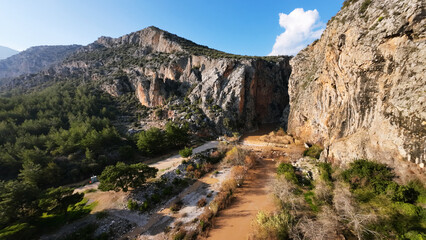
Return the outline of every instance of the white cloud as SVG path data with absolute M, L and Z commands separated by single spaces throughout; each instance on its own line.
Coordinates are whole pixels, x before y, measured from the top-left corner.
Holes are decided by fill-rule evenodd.
M 320 17 L 317 10 L 308 10 L 306 11 L 302 8 L 296 8 L 289 14 L 279 13 L 279 23 L 281 27 L 285 28 L 285 31 L 277 37 L 271 53 L 268 55 L 295 55 L 301 50 L 316 39 L 320 38 L 321 35 L 324 30 L 325 24 L 319 21 Z

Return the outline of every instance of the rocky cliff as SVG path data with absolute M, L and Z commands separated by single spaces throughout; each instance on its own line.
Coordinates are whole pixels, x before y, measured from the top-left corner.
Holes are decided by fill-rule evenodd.
M 346 0 L 341 10 L 328 24 L 321 38 L 303 50 L 291 60 L 292 74 L 289 82 L 290 110 L 288 131 L 311 143 L 320 143 L 326 148 L 321 157 L 334 161 L 345 163 L 356 158 L 365 158 L 397 163 L 406 160 L 423 166 L 426 160 L 426 47 L 426 19 L 425 2 L 420 0 Z
M 78 49 L 81 45 L 71 45 L 69 46 L 40 46 L 32 47 L 8 58 L 0 61 L 0 79 L 5 78 L 12 78 L 17 77 L 21 75 L 26 74 L 36 73 L 54 64 L 63 61 L 67 57 Z
M 151 27 L 117 38 L 101 37 L 93 43 L 82 48 L 62 62 L 34 75 L 21 77 L 4 84 L 4 88 L 28 88 L 45 85 L 59 81 L 75 79 L 79 81 L 93 83 L 112 96 L 118 99 L 129 94 L 134 94 L 141 105 L 148 109 L 148 120 L 184 119 L 197 124 L 215 126 L 218 133 L 230 133 L 234 131 L 252 130 L 262 123 L 278 122 L 284 109 L 288 104 L 288 81 L 291 71 L 288 57 L 253 57 L 232 55 L 202 46 L 155 27 Z M 141 116 L 147 116 L 146 112 L 137 113 Z M 158 116 L 152 116 L 155 110 Z

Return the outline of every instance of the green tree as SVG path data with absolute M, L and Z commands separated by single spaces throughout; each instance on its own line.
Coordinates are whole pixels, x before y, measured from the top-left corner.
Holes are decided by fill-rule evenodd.
M 144 153 L 150 155 L 156 154 L 162 151 L 166 145 L 165 143 L 166 138 L 164 132 L 163 133 L 160 129 L 153 127 L 155 128 L 150 128 L 149 130 L 140 132 L 138 135 L 137 147 Z
M 186 158 L 192 155 L 193 149 L 191 148 L 185 147 L 185 148 L 179 151 L 179 153 L 182 157 Z
M 126 192 L 130 187 L 135 188 L 139 187 L 145 183 L 147 179 L 155 177 L 158 169 L 149 166 L 141 163 L 127 165 L 123 162 L 119 162 L 115 165 L 107 166 L 103 171 L 99 178 L 100 182 L 99 188 L 104 191 L 109 190 L 113 190 L 118 191 L 121 189 Z
M 188 131 L 189 129 L 187 124 L 184 124 L 180 126 L 176 123 L 170 122 L 168 122 L 165 127 L 166 137 L 168 142 L 170 146 L 178 147 L 183 146 L 187 144 L 189 140 L 189 136 Z
M 0 226 L 19 220 L 26 220 L 35 216 L 39 216 L 40 212 L 38 206 L 39 189 L 35 186 L 30 184 L 18 181 L 9 181 L 7 182 L 0 182 Z
M 50 188 L 46 190 L 39 202 L 38 206 L 45 212 L 52 214 L 66 214 L 69 206 L 75 204 L 79 202 L 83 199 L 84 194 L 80 193 L 73 194 L 73 189 L 69 188 L 57 187 L 59 188 Z
M 19 177 L 20 179 L 27 184 L 38 186 L 42 185 L 44 174 L 41 166 L 30 161 L 26 161 L 22 166 L 24 168 L 20 170 Z

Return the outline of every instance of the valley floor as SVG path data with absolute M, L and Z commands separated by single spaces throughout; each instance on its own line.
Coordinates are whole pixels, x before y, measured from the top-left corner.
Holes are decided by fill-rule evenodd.
M 75 190 L 78 192 L 85 192 L 90 202 L 98 202 L 91 215 L 68 225 L 53 235 L 45 236 L 41 239 L 52 239 L 72 233 L 83 226 L 93 222 L 101 223 L 107 228 L 116 225 L 123 225 L 114 227 L 123 232 L 121 239 L 168 239 L 166 229 L 172 229 L 183 224 L 189 229 L 196 228 L 199 224 L 191 224 L 204 212 L 204 208 L 197 207 L 197 202 L 204 197 L 208 205 L 220 191 L 222 183 L 229 178 L 231 167 L 218 167 L 216 172 L 210 173 L 194 182 L 179 194 L 149 213 L 141 213 L 127 209 L 127 200 L 130 196 L 129 193 L 109 191 L 103 192 L 97 190 L 98 184 L 87 185 Z M 271 182 L 276 174 L 277 158 L 281 161 L 290 161 L 300 158 L 305 149 L 303 145 L 289 144 L 276 144 L 263 142 L 261 138 L 268 130 L 263 129 L 242 137 L 238 146 L 253 151 L 259 158 L 259 163 L 247 172 L 244 183 L 235 191 L 231 205 L 219 212 L 212 222 L 212 226 L 205 239 L 247 239 L 251 231 L 251 225 L 259 211 L 271 212 L 275 210 L 274 199 L 269 188 Z M 152 162 L 148 165 L 159 168 L 159 176 L 175 170 L 183 159 L 178 155 L 163 158 L 157 162 Z M 194 153 L 217 147 L 218 141 L 212 141 L 194 149 Z M 171 212 L 170 207 L 178 201 L 183 202 L 183 206 L 178 212 Z M 100 220 L 94 217 L 94 213 L 108 211 L 108 216 L 104 219 Z

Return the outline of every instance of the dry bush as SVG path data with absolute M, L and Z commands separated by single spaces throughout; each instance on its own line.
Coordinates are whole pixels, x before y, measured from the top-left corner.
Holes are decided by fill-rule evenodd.
M 231 170 L 231 176 L 236 182 L 238 187 L 239 186 L 243 184 L 246 173 L 246 171 L 245 167 L 241 166 L 233 166 Z
M 207 203 L 206 198 L 204 198 L 200 199 L 197 203 L 197 205 L 199 208 L 204 207 Z
M 293 142 L 294 141 L 292 137 L 287 135 L 283 129 L 282 128 L 275 132 L 271 132 L 267 135 L 264 135 L 259 138 L 260 141 L 271 143 L 282 144 L 289 144 Z
M 170 210 L 175 213 L 179 211 L 183 206 L 183 202 L 180 200 L 178 200 L 178 201 L 174 203 L 170 206 Z
M 217 204 L 218 210 L 226 208 L 231 202 L 232 200 L 232 195 L 237 186 L 237 182 L 236 180 L 231 178 L 226 180 L 222 183 L 220 191 L 217 195 L 213 201 L 214 202 Z
M 216 216 L 219 210 L 219 206 L 217 202 L 213 201 L 212 201 L 209 206 L 209 208 L 211 212 L 213 217 Z
M 221 154 L 223 154 L 227 152 L 231 149 L 232 149 L 233 145 L 229 144 L 225 142 L 221 141 L 221 143 L 220 141 L 217 147 L 217 151 L 220 157 Z
M 210 154 L 210 158 L 216 158 L 214 159 L 219 158 L 221 157 L 221 154 L 219 150 L 217 151 L 215 151 Z M 219 149 L 219 146 L 218 147 Z
M 200 177 L 204 174 L 198 169 L 196 169 L 193 173 L 193 177 L 197 179 L 200 178 L 202 178 Z
M 173 235 L 173 240 L 183 240 L 185 237 L 187 233 L 185 232 L 187 231 L 181 230 L 177 232 Z
M 262 153 L 263 157 L 266 158 L 271 159 L 269 158 L 274 158 L 274 150 L 273 152 L 272 148 L 269 148 L 265 149 Z
M 362 239 L 365 234 L 370 234 L 378 236 L 378 233 L 367 227 L 373 223 L 377 222 L 378 218 L 374 212 L 366 212 L 364 213 L 353 197 L 348 187 L 347 187 L 340 183 L 338 183 L 334 190 L 334 197 L 333 201 L 334 207 L 339 216 L 341 222 L 347 223 L 345 224 L 350 227 L 358 239 Z
M 209 222 L 214 216 L 213 211 L 209 208 L 211 208 L 211 204 L 208 208 L 205 208 L 204 212 L 198 217 L 201 223 L 202 220 L 205 223 Z
M 332 191 L 332 187 L 324 181 L 322 180 L 318 180 L 317 182 L 316 180 L 314 192 L 316 198 L 320 201 L 324 202 L 328 204 L 331 204 L 333 199 Z
M 244 165 L 245 156 L 247 155 L 248 151 L 237 147 L 234 147 L 226 153 L 224 160 L 225 163 L 232 165 Z
M 264 240 L 279 239 L 287 239 L 291 225 L 292 218 L 290 214 L 285 212 L 276 213 L 274 214 L 270 214 L 260 211 L 253 222 L 253 231 L 249 238 L 255 240 L 261 240 L 266 239 Z
M 231 179 L 228 179 L 224 181 L 223 182 L 221 186 L 220 192 L 231 193 L 236 189 L 237 185 L 237 181 L 235 179 L 229 178 Z
M 184 239 L 185 240 L 193 240 L 197 239 L 198 233 L 197 231 L 188 231 L 185 236 Z
M 306 206 L 304 199 L 302 197 L 295 194 L 297 190 L 297 186 L 293 183 L 289 181 L 283 176 L 280 176 L 272 182 L 272 186 L 271 187 L 272 191 L 277 198 L 281 201 L 282 205 L 282 207 L 291 209 L 292 210 L 300 210 L 305 208 Z
M 186 169 L 187 172 L 191 172 L 195 170 L 195 169 L 193 165 L 188 165 Z
M 207 173 L 211 171 L 214 167 L 211 163 L 206 163 L 201 166 L 201 171 L 205 173 Z
M 292 229 L 290 235 L 292 239 L 305 239 L 320 240 L 337 239 L 339 238 L 338 233 L 340 223 L 336 214 L 333 209 L 325 205 L 322 209 L 321 213 L 319 213 L 316 219 L 311 219 L 305 216 L 301 218 L 298 222 Z
M 249 169 L 256 165 L 257 163 L 257 156 L 252 152 L 251 152 L 245 156 L 244 162 L 245 166 Z

